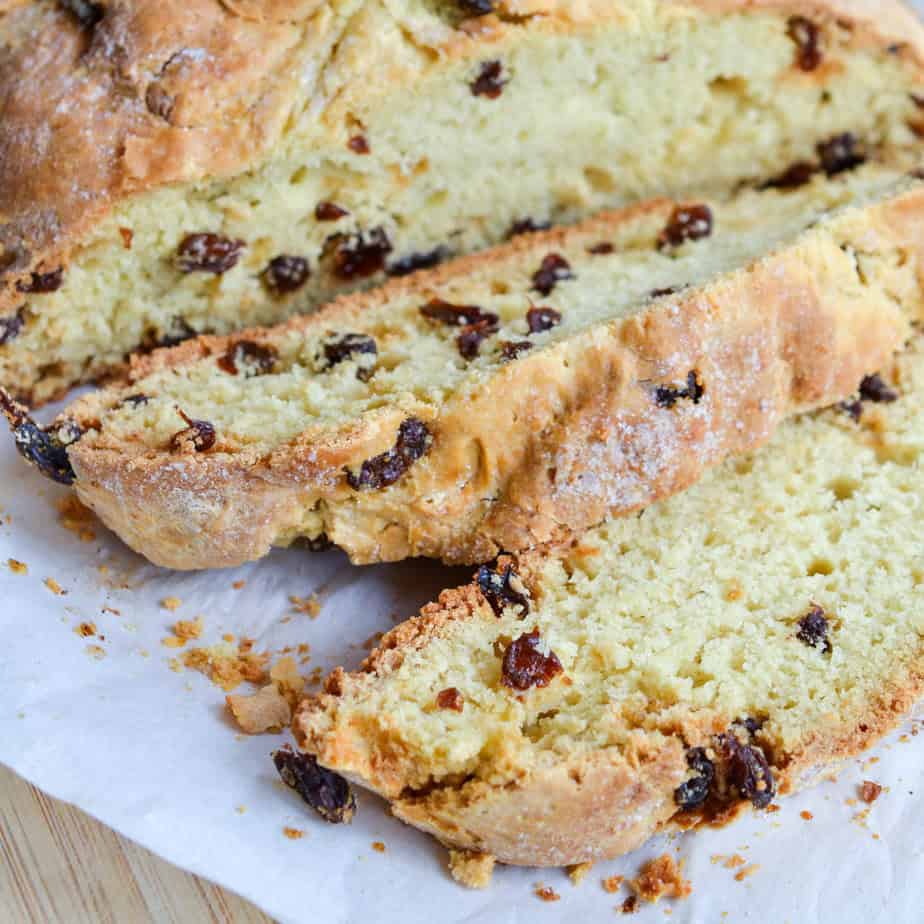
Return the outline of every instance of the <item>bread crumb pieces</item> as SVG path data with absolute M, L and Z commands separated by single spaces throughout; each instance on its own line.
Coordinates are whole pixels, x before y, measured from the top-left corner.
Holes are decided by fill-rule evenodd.
M 197 648 L 189 649 L 183 653 L 181 663 L 185 667 L 202 673 L 227 693 L 231 692 L 244 681 L 263 686 L 268 680 L 267 667 L 270 657 L 268 652 L 252 652 L 253 640 L 242 639 L 239 645 L 235 647 L 224 643 L 207 648 Z M 171 661 L 171 669 L 179 670 L 173 666 Z
M 560 895 L 554 891 L 551 887 L 545 886 L 541 883 L 537 883 L 534 889 L 534 894 L 544 902 L 555 902 L 560 900 Z
M 720 854 L 712 855 L 710 859 L 713 864 L 721 863 L 725 869 L 733 869 L 744 865 L 747 861 L 740 854 L 736 853 L 729 856 L 725 856 Z
M 371 843 L 372 849 L 380 853 L 385 853 L 386 847 L 384 843 L 380 841 L 375 841 Z
M 292 840 L 296 840 L 301 839 L 304 835 L 304 830 L 286 826 L 282 828 L 284 836 Z
M 86 646 L 85 652 L 91 657 L 97 660 L 104 658 L 106 653 L 104 649 L 99 645 L 91 644 L 91 645 Z
M 813 820 L 813 815 L 810 811 L 806 810 L 802 810 L 800 813 L 800 817 L 804 820 L 808 821 Z
M 496 860 L 493 855 L 470 851 L 449 849 L 449 869 L 454 879 L 461 884 L 474 889 L 481 889 L 486 888 L 490 885 Z
M 276 686 L 279 692 L 288 702 L 290 706 L 294 709 L 301 697 L 305 686 L 305 680 L 300 674 L 294 659 L 290 655 L 279 659 L 270 669 L 269 675 L 270 679 Z
M 246 806 L 242 805 L 238 805 L 237 807 L 236 805 L 235 811 L 239 814 L 244 814 L 246 811 Z
M 624 880 L 624 877 L 620 875 L 615 875 L 601 880 L 602 887 L 607 893 L 612 894 L 618 892 L 621 887 Z
M 227 695 L 226 702 L 228 708 L 241 730 L 248 734 L 259 734 L 270 731 L 280 731 L 291 722 L 291 709 L 289 703 L 272 682 L 252 695 Z
M 569 866 L 567 871 L 573 885 L 579 886 L 593 868 L 593 862 L 586 862 Z
M 226 633 L 222 635 L 222 641 L 229 643 L 233 643 L 235 640 L 235 635 L 232 633 Z
M 740 882 L 750 877 L 760 869 L 760 864 L 752 864 L 740 870 L 734 877 L 736 881 Z
M 633 894 L 626 898 L 620 907 L 621 912 L 624 914 L 631 914 L 637 912 L 639 909 L 638 895 Z
M 87 622 L 82 622 L 74 628 L 74 632 L 80 636 L 80 637 L 87 638 L 95 636 L 97 632 L 97 628 L 94 622 L 85 621 Z
M 179 638 L 185 641 L 200 638 L 203 630 L 203 616 L 198 616 L 193 620 L 180 620 L 176 622 L 173 628 L 174 634 Z
M 663 897 L 684 898 L 691 894 L 692 888 L 690 882 L 683 878 L 681 869 L 670 854 L 664 854 L 649 861 L 643 865 L 638 878 L 629 881 L 629 885 L 638 896 L 648 902 L 656 902 Z
M 312 619 L 317 618 L 321 611 L 321 604 L 316 594 L 313 593 L 306 597 L 301 597 L 294 595 L 289 595 L 289 600 L 295 610 L 300 613 L 308 616 Z
M 44 578 L 44 585 L 55 595 L 64 595 L 68 592 L 62 588 L 55 579 L 51 577 Z
M 160 605 L 165 609 L 172 612 L 177 610 L 182 605 L 182 601 L 177 597 L 173 596 L 169 596 L 164 598 L 160 601 Z
M 764 811 L 768 814 L 776 813 L 780 811 L 780 805 L 776 803 L 772 803 L 768 805 Z
M 28 575 L 28 567 L 26 563 L 12 558 L 9 558 L 7 563 L 9 568 L 14 574 L 21 575 Z
M 120 610 L 107 605 L 102 607 L 101 612 L 110 614 L 120 618 L 122 614 Z
M 70 495 L 57 502 L 56 506 L 59 514 L 59 523 L 66 529 L 76 534 L 81 542 L 93 542 L 96 538 L 96 534 L 92 526 L 95 522 L 95 514 L 74 495 Z
M 246 584 L 246 580 L 237 580 L 232 583 L 232 588 L 236 590 L 242 589 Z
M 883 787 L 879 784 L 865 779 L 860 786 L 860 797 L 864 803 L 871 804 L 876 801 L 883 791 Z

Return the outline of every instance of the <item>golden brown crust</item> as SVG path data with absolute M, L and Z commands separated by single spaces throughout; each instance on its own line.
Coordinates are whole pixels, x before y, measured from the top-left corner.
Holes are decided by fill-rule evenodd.
M 113 443 L 93 432 L 69 449 L 79 494 L 128 544 L 158 564 L 179 568 L 231 566 L 264 555 L 271 545 L 303 528 L 307 516 L 358 563 L 425 555 L 453 562 L 486 561 L 499 552 L 564 540 L 611 514 L 624 514 L 684 488 L 729 454 L 760 446 L 787 415 L 837 402 L 853 392 L 862 377 L 885 365 L 924 312 L 924 188 L 917 185 L 880 203 L 847 213 L 813 234 L 711 284 L 659 300 L 634 317 L 592 327 L 507 365 L 473 392 L 449 399 L 439 408 L 386 406 L 335 434 L 312 429 L 263 458 L 253 450 L 180 455 Z M 581 241 L 633 219 L 640 211 L 630 209 L 569 230 L 537 235 L 479 257 L 466 258 L 412 281 L 398 280 L 377 293 L 340 299 L 317 317 L 289 322 L 301 330 L 344 319 L 408 290 L 425 294 L 485 261 L 501 262 L 532 251 L 543 253 L 562 240 Z M 432 447 L 398 482 L 385 490 L 353 491 L 342 472 L 393 446 L 400 423 L 412 413 L 424 420 L 433 435 Z M 228 339 L 204 338 L 136 362 L 130 382 L 157 368 L 184 363 L 227 347 Z M 652 398 L 657 384 L 684 383 L 694 369 L 706 389 L 702 401 L 663 408 Z M 77 403 L 70 413 L 87 425 L 116 398 L 107 391 Z M 873 267 L 858 271 L 854 250 L 871 259 Z M 642 208 L 667 213 L 671 204 L 657 201 Z

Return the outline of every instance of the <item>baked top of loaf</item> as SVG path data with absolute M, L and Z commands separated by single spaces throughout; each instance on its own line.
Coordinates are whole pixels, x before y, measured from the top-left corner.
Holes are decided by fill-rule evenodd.
M 606 206 L 765 178 L 815 156 L 816 145 L 850 131 L 867 150 L 913 144 L 922 119 L 916 99 L 923 97 L 921 24 L 898 2 L 749 2 L 729 0 L 510 0 L 474 4 L 461 0 L 310 0 L 33 3 L 4 3 L 0 27 L 0 383 L 31 400 L 45 400 L 72 383 L 103 374 L 136 347 L 271 322 L 328 300 L 332 293 L 495 243 L 511 229 L 575 219 Z
M 745 802 L 763 808 L 776 796 L 810 782 L 814 772 L 861 750 L 895 724 L 920 692 L 924 675 L 922 460 L 924 449 L 924 344 L 920 336 L 883 374 L 867 378 L 852 401 L 786 422 L 767 447 L 724 463 L 688 491 L 649 507 L 638 517 L 607 521 L 557 555 L 539 550 L 483 567 L 470 585 L 450 591 L 386 635 L 358 673 L 333 672 L 322 693 L 304 701 L 293 724 L 301 746 L 328 768 L 385 795 L 398 816 L 457 847 L 484 851 L 510 863 L 561 865 L 601 859 L 632 849 L 670 820 L 686 824 Z
M 334 304 L 317 315 L 230 338 L 206 337 L 136 360 L 127 379 L 75 402 L 52 430 L 73 441 L 62 454 L 80 497 L 134 548 L 157 563 L 180 569 L 230 565 L 263 555 L 271 545 L 326 536 L 360 562 L 426 555 L 473 563 L 545 542 L 563 541 L 611 513 L 624 514 L 685 487 L 725 456 L 763 443 L 786 415 L 843 399 L 902 345 L 924 305 L 919 275 L 924 261 L 924 187 L 892 168 L 870 165 L 829 178 L 821 174 L 795 189 L 744 191 L 728 201 L 653 202 L 566 230 L 530 235 L 510 245 Z M 32 452 L 31 432 L 18 428 L 20 447 Z

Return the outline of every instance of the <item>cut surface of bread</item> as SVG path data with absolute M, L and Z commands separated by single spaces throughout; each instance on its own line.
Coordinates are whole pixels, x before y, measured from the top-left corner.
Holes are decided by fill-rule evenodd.
M 921 691 L 924 666 L 924 573 L 919 552 L 924 541 L 924 345 L 919 337 L 883 374 L 868 377 L 852 402 L 787 421 L 767 447 L 724 463 L 690 490 L 654 505 L 638 517 L 607 521 L 558 555 L 536 551 L 483 566 L 473 584 L 450 591 L 386 635 L 358 673 L 333 672 L 324 692 L 304 701 L 293 724 L 300 743 L 322 766 L 384 794 L 398 816 L 456 847 L 483 852 L 513 864 L 559 865 L 593 861 L 631 850 L 667 823 L 689 825 L 751 803 L 760 808 L 869 745 L 899 721 Z
M 869 165 L 830 179 L 820 175 L 794 190 L 745 191 L 727 201 L 655 201 L 566 230 L 530 235 L 510 245 L 334 304 L 318 314 L 233 338 L 202 338 L 137 361 L 126 380 L 75 402 L 60 419 L 69 437 L 82 433 L 65 451 L 77 492 L 127 543 L 156 563 L 178 569 L 228 566 L 259 557 L 274 545 L 326 536 L 359 563 L 426 555 L 456 562 L 483 562 L 500 552 L 564 540 L 611 514 L 624 514 L 685 487 L 725 456 L 761 444 L 788 414 L 842 400 L 899 348 L 924 310 L 924 184 L 886 167 Z
M 496 243 L 517 228 L 564 222 L 644 198 L 723 189 L 836 157 L 839 135 L 854 134 L 849 156 L 912 145 L 921 129 L 923 27 L 896 0 L 670 0 L 302 0 L 63 3 L 35 0 L 2 5 L 0 36 L 0 384 L 36 402 L 113 369 L 130 350 L 272 322 L 326 302 L 332 294 Z

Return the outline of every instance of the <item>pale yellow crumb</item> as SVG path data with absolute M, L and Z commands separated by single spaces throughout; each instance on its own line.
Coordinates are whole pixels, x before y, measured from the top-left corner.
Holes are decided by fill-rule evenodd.
M 645 863 L 641 869 L 638 878 L 629 881 L 629 885 L 638 896 L 648 902 L 658 902 L 662 897 L 685 898 L 693 891 L 690 882 L 682 877 L 682 864 L 678 865 L 672 856 L 664 854 Z
M 734 877 L 736 881 L 740 882 L 750 877 L 760 869 L 760 864 L 752 864 L 740 870 Z
M 226 696 L 226 705 L 240 728 L 248 734 L 258 734 L 270 731 L 279 731 L 288 726 L 291 719 L 291 708 L 289 702 L 280 692 L 276 685 L 271 683 L 250 696 L 230 695 Z
M 304 830 L 286 826 L 282 828 L 284 836 L 292 840 L 296 840 L 301 839 L 304 835 Z
M 385 853 L 386 849 L 386 845 L 380 841 L 375 841 L 371 843 L 372 849 L 380 853 Z
M 243 805 L 238 805 L 235 810 L 239 814 L 244 814 L 246 811 L 246 807 Z
M 28 568 L 27 564 L 18 560 L 11 558 L 9 558 L 7 563 L 10 570 L 17 575 L 28 575 Z
M 56 595 L 63 595 L 67 593 L 58 583 L 53 577 L 48 577 L 44 579 L 45 586 Z
M 316 594 L 313 593 L 306 597 L 301 597 L 294 595 L 289 595 L 289 600 L 295 610 L 300 613 L 307 615 L 314 620 L 321 612 L 321 604 Z
M 100 645 L 88 645 L 85 650 L 88 655 L 98 660 L 105 657 L 105 651 Z
M 593 862 L 587 862 L 569 866 L 567 871 L 573 885 L 578 886 L 583 881 L 593 868 Z
M 615 875 L 610 877 L 602 879 L 601 883 L 603 890 L 610 894 L 614 894 L 619 891 L 625 878 L 620 875 Z
M 449 867 L 451 874 L 455 880 L 470 888 L 477 889 L 487 888 L 490 884 L 495 864 L 495 859 L 492 855 L 470 851 L 449 849 Z
M 182 605 L 182 601 L 178 598 L 174 596 L 169 596 L 164 598 L 160 602 L 161 606 L 171 612 L 177 610 Z

